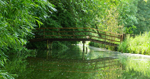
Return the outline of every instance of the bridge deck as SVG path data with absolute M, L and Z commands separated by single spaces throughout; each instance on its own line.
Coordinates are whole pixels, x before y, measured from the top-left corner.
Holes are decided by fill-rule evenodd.
M 47 40 L 50 41 L 81 41 L 85 42 L 86 41 L 90 41 L 94 42 L 108 45 L 113 46 L 118 46 L 118 44 L 122 42 L 124 38 L 124 35 L 122 34 L 118 34 L 104 31 L 92 28 L 39 28 L 35 29 L 35 38 L 28 41 L 32 42 L 47 41 Z
M 69 38 L 42 38 L 40 39 L 33 39 L 28 41 L 32 42 L 36 42 L 43 41 L 48 41 L 46 40 L 51 41 L 90 41 L 99 43 L 108 45 L 113 46 L 118 46 L 118 44 L 116 44 L 104 41 L 97 40 L 93 39 L 91 39 L 87 38 L 89 39 L 85 38 L 80 39 L 82 38 L 71 38 L 73 39 Z

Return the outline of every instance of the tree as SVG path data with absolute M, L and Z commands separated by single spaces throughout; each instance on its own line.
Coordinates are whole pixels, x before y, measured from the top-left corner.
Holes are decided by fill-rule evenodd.
M 32 28 L 33 30 L 35 26 L 36 28 L 38 23 L 38 25 L 42 24 L 39 19 L 45 17 L 48 13 L 52 13 L 52 11 L 56 10 L 54 9 L 54 5 L 53 5 L 47 1 L 39 0 L 33 0 L 35 1 L 29 0 L 0 0 L 0 19 L 0 50 L 1 60 L 0 64 L 3 66 L 4 63 L 7 59 L 5 55 L 5 54 L 14 53 L 20 53 L 27 52 L 27 49 L 23 46 L 27 44 L 27 39 L 33 35 L 32 32 Z M 39 16 L 38 13 L 41 13 Z M 3 77 L 6 75 L 2 75 Z M 0 73 L 4 73 L 2 72 L 0 72 Z
M 141 32 L 142 33 L 146 31 L 149 31 L 150 29 L 150 22 L 149 24 L 150 18 L 149 20 L 150 16 L 150 10 L 149 12 L 150 8 L 150 1 L 144 2 L 146 1 L 140 0 L 138 3 L 138 7 L 137 5 L 138 9 L 136 16 L 138 21 L 138 24 L 136 24 L 137 28 L 137 30 L 135 30 L 135 33 L 139 34 Z

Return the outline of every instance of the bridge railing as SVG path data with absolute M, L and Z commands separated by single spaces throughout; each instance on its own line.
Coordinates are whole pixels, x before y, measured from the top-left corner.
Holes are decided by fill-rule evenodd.
M 62 38 L 75 39 L 79 39 L 77 38 L 84 39 L 98 40 L 100 41 L 109 42 L 113 43 L 118 44 L 123 41 L 124 37 L 123 39 L 123 34 L 118 34 L 104 31 L 92 28 L 37 28 L 35 31 L 35 35 L 36 37 L 34 38 L 39 39 L 53 38 L 57 38 L 64 39 Z

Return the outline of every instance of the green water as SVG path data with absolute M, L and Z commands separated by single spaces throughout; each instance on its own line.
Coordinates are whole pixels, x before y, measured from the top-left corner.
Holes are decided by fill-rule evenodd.
M 93 47 L 90 47 L 86 46 L 87 48 L 87 52 L 82 53 L 82 46 L 78 45 L 71 45 L 69 49 L 59 50 L 54 50 L 56 49 L 50 50 L 40 50 L 42 49 L 37 50 L 37 52 L 31 55 L 28 55 L 27 54 L 23 55 L 20 56 L 16 55 L 11 56 L 10 62 L 6 65 L 5 69 L 11 73 L 19 75 L 14 78 L 19 79 L 150 79 L 150 58 L 149 56 L 145 56 L 128 54 L 122 54 L 118 52 L 108 51 L 107 50 Z M 24 59 L 26 55 L 29 58 Z

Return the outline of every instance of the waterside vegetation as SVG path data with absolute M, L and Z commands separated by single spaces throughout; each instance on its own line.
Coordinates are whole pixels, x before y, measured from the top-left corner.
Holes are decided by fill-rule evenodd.
M 37 35 L 33 33 L 33 29 L 43 27 L 57 27 L 55 28 L 74 27 L 79 28 L 81 27 L 86 28 L 86 27 L 90 28 L 90 27 L 94 28 L 115 33 L 119 33 L 124 34 L 122 33 L 138 34 L 142 33 L 141 35 L 134 37 L 136 38 L 129 37 L 119 46 L 119 50 L 123 52 L 128 52 L 144 54 L 150 54 L 150 49 L 149 45 L 150 37 L 150 33 L 148 32 L 150 27 L 149 21 L 150 21 L 149 17 L 150 17 L 149 13 L 150 7 L 150 1 L 144 0 L 0 0 L 0 55 L 0 78 L 4 78 L 5 79 L 9 78 L 13 79 L 13 76 L 16 76 L 14 72 L 10 72 L 1 69 L 4 69 L 6 63 L 10 62 L 10 58 L 9 54 L 18 54 L 18 57 L 33 51 L 29 50 L 27 47 L 31 48 L 35 45 L 37 49 L 43 47 L 43 42 L 31 44 L 28 40 L 35 37 Z M 76 44 L 80 42 L 58 42 L 58 41 L 53 43 L 55 49 L 56 48 L 67 48 L 67 46 L 65 45 L 72 44 Z M 22 60 L 29 56 L 30 55 L 26 55 Z M 103 47 L 104 46 L 100 44 L 96 46 L 99 46 Z M 46 47 L 46 41 L 45 43 L 44 41 L 45 45 Z M 92 45 L 96 45 L 94 44 L 89 44 Z M 78 30 L 81 31 L 83 30 Z
M 55 6 L 50 3 L 42 0 L 33 0 L 35 1 L 29 0 L 0 0 L 0 36 L 0 72 L 0 78 L 3 79 L 14 79 L 12 74 L 16 74 L 14 73 L 10 73 L 5 70 L 2 70 L 5 66 L 6 63 L 10 62 L 10 60 L 9 53 L 10 55 L 14 54 L 18 54 L 18 56 L 22 54 L 28 54 L 28 52 L 31 52 L 24 46 L 26 45 L 28 41 L 27 40 L 31 38 L 32 38 L 33 35 L 32 30 L 33 29 L 39 25 L 42 24 L 39 19 L 45 16 L 46 16 L 46 14 L 51 12 L 55 10 L 53 7 Z M 37 14 L 40 13 L 40 15 Z
M 119 51 L 124 52 L 134 53 L 139 54 L 150 55 L 150 32 L 145 32 L 145 33 L 138 35 L 137 35 L 134 37 L 127 36 L 126 40 L 122 42 L 118 48 Z

